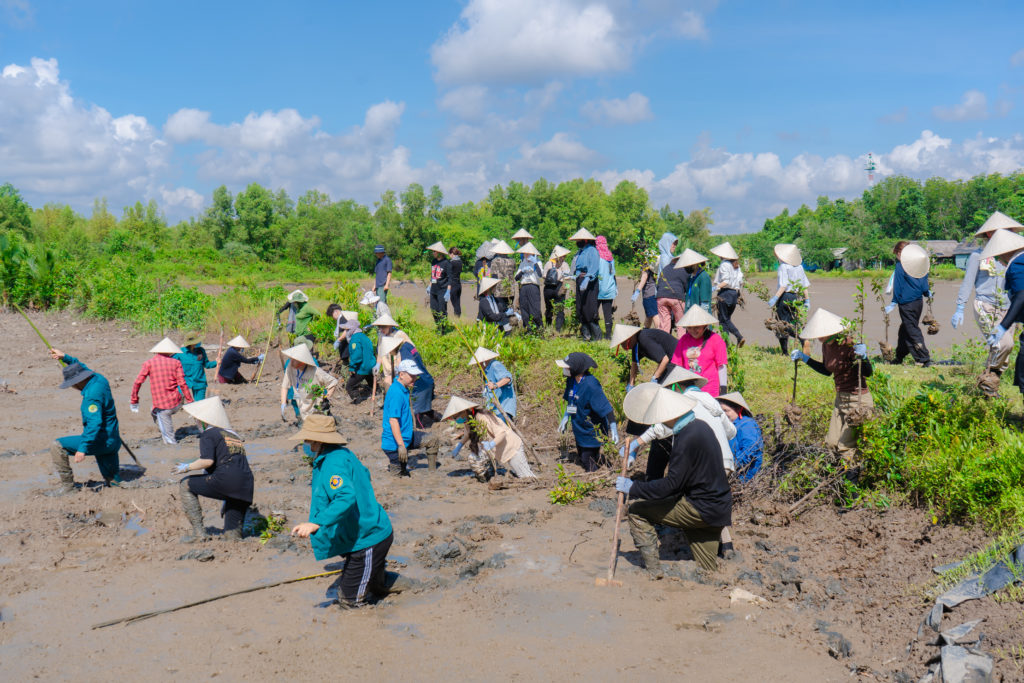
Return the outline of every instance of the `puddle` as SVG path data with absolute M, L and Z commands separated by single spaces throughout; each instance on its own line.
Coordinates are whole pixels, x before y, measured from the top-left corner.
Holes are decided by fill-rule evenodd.
M 126 529 L 134 532 L 135 536 L 142 535 L 149 532 L 149 529 L 142 527 L 140 523 L 140 517 L 136 514 L 131 517 L 125 524 Z

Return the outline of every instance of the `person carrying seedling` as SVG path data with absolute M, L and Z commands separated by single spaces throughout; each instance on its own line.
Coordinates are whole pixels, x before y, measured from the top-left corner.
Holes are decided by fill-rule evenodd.
M 930 367 L 932 363 L 920 326 L 924 300 L 931 296 L 930 286 L 928 281 L 929 259 L 927 252 L 921 247 L 902 239 L 894 246 L 893 253 L 898 259 L 886 292 L 892 294 L 891 303 L 885 307 L 885 313 L 891 313 L 898 305 L 901 322 L 898 332 L 898 341 L 893 364 L 900 365 L 908 354 L 923 367 Z
M 742 482 L 750 481 L 757 473 L 762 465 L 764 445 L 762 432 L 757 422 L 753 417 L 749 407 L 739 392 L 734 392 L 719 397 L 718 400 L 726 414 L 735 426 L 736 434 L 729 442 L 734 458 L 737 475 Z
M 359 404 L 372 394 L 374 366 L 376 361 L 373 344 L 369 338 L 360 328 L 357 320 L 346 320 L 341 327 L 342 333 L 347 342 L 349 350 L 349 362 L 350 376 L 346 382 L 345 389 L 354 404 Z M 360 390 L 361 383 L 366 385 Z
M 774 307 L 777 319 L 784 324 L 775 332 L 783 354 L 789 354 L 788 343 L 789 337 L 799 338 L 795 329 L 797 318 L 797 306 L 802 305 L 809 310 L 810 302 L 807 292 L 810 284 L 802 265 L 802 257 L 798 247 L 793 244 L 776 244 L 773 251 L 779 262 L 777 274 L 778 288 L 773 296 L 767 302 L 769 307 Z
M 188 404 L 194 399 L 185 381 L 182 363 L 172 356 L 184 352 L 168 338 L 164 338 L 149 351 L 156 355 L 144 362 L 131 390 L 130 408 L 133 413 L 138 413 L 139 389 L 149 377 L 152 403 L 151 417 L 158 427 L 164 442 L 169 445 L 176 445 L 172 416 L 182 408 L 182 398 Z
M 463 434 L 453 449 L 451 455 L 456 458 L 464 446 L 469 445 L 468 461 L 478 481 L 486 483 L 490 457 L 494 458 L 496 463 L 504 465 L 518 478 L 536 478 L 527 460 L 522 439 L 497 415 L 468 400 L 453 395 L 443 415 L 442 420 L 450 419 L 464 428 Z
M 296 289 L 289 294 L 285 303 L 275 312 L 279 325 L 281 312 L 288 311 L 288 319 L 285 327 L 286 331 L 295 335 L 297 342 L 299 337 L 306 337 L 312 342 L 316 341 L 314 336 L 308 333 L 308 326 L 318 314 L 309 302 L 309 298 L 302 290 Z
M 504 241 L 499 240 L 497 243 L 493 244 L 490 251 L 491 259 L 488 268 L 488 275 L 499 280 L 494 293 L 497 303 L 510 317 L 512 314 L 515 293 L 515 281 L 514 277 L 516 268 L 512 256 L 514 252 Z
M 386 571 L 387 555 L 394 539 L 392 525 L 385 510 L 376 499 L 369 471 L 346 446 L 348 440 L 338 432 L 333 417 L 312 414 L 292 440 L 303 441 L 315 457 L 312 468 L 311 495 L 309 520 L 293 527 L 290 535 L 310 539 L 315 559 L 321 561 L 340 555 L 345 561 L 338 583 L 338 606 L 342 609 L 358 608 L 366 604 L 368 600 L 379 599 L 411 587 L 411 582 L 395 573 Z
M 686 310 L 698 305 L 710 314 L 712 297 L 711 279 L 704 267 L 708 258 L 691 249 L 687 248 L 676 260 L 677 267 L 685 268 L 689 275 L 685 305 Z
M 184 410 L 196 420 L 201 431 L 199 442 L 199 458 L 191 462 L 179 462 L 172 472 L 183 474 L 205 469 L 205 474 L 184 477 L 179 483 L 179 491 L 184 512 L 191 526 L 192 533 L 181 538 L 181 543 L 192 543 L 207 538 L 199 496 L 223 501 L 221 513 L 224 520 L 223 539 L 228 540 L 242 540 L 241 527 L 246 513 L 253 500 L 254 478 L 249 465 L 242 439 L 232 428 L 220 397 L 216 396 L 185 405 Z
M 69 460 L 72 455 L 75 463 L 81 463 L 86 456 L 94 457 L 106 485 L 120 485 L 118 452 L 121 446 L 117 414 L 110 386 L 106 378 L 90 369 L 78 359 L 52 347 L 49 351 L 51 357 L 64 363 L 62 389 L 73 387 L 81 392 L 81 411 L 83 430 L 80 435 L 59 437 L 51 444 L 50 451 L 51 460 L 61 483 L 58 494 L 66 494 L 75 490 L 74 476 Z
M 693 306 L 684 315 L 679 325 L 686 331 L 680 338 L 671 359 L 672 363 L 695 372 L 709 381 L 703 390 L 716 398 L 727 383 L 728 350 L 724 340 L 710 327 L 718 321 L 700 306 Z
M 583 341 L 600 340 L 602 336 L 598 320 L 598 305 L 600 256 L 596 247 L 596 237 L 585 228 L 581 228 L 568 239 L 577 243 L 578 252 L 574 260 L 573 274 L 577 284 L 576 299 L 576 310 L 581 332 Z
M 186 337 L 182 353 L 171 356 L 179 361 L 182 365 L 186 383 L 192 391 L 193 397 L 196 401 L 202 400 L 206 397 L 207 385 L 206 369 L 211 369 L 217 366 L 216 361 L 211 361 L 201 343 L 201 336 L 197 333 L 190 333 Z
M 673 335 L 656 328 L 643 328 L 619 323 L 614 326 L 610 345 L 616 355 L 620 348 L 630 352 L 631 356 L 629 375 L 626 391 L 630 391 L 636 383 L 639 372 L 639 363 L 641 359 L 649 359 L 655 363 L 656 367 L 650 381 L 658 382 L 671 367 L 671 359 L 678 341 Z
M 391 383 L 384 400 L 382 415 L 381 447 L 388 460 L 388 471 L 396 476 L 409 476 L 408 465 L 408 451 L 423 447 L 428 459 L 428 466 L 431 471 L 436 469 L 440 442 L 437 436 L 414 429 L 413 415 L 410 403 L 410 389 L 424 370 L 415 361 L 408 359 L 397 363 L 397 380 Z
M 250 358 L 243 355 L 242 350 L 251 347 L 242 336 L 238 335 L 226 343 L 227 348 L 222 357 L 217 373 L 217 382 L 223 384 L 244 384 L 249 381 L 239 372 L 241 364 L 257 364 L 263 362 L 265 355 L 261 354 Z
M 483 395 L 488 409 L 494 408 L 493 412 L 500 416 L 502 411 L 514 422 L 517 409 L 517 399 L 513 381 L 513 376 L 501 362 L 497 353 L 482 347 L 478 347 L 469 363 L 469 367 L 478 366 L 483 368 L 486 381 L 483 391 Z M 501 411 L 497 410 L 496 406 L 501 406 Z
M 1010 345 L 1014 343 L 1012 329 L 1016 323 L 1024 322 L 1024 246 L 1024 237 L 1008 230 L 999 230 L 994 233 L 982 252 L 981 258 L 996 258 L 1006 267 L 1005 288 L 1010 300 L 1010 305 L 1004 317 L 997 325 L 987 340 L 990 349 L 999 349 L 1006 337 L 1010 337 Z M 1014 383 L 1024 395 L 1024 354 L 1018 352 L 1015 367 Z
M 480 282 L 479 291 L 479 316 L 481 320 L 497 325 L 507 336 L 511 331 L 512 327 L 509 316 L 514 314 L 509 310 L 503 309 L 494 292 L 500 280 L 490 277 L 483 277 Z
M 528 242 L 517 251 L 522 257 L 522 262 L 516 272 L 515 278 L 519 283 L 519 308 L 524 328 L 535 331 L 543 327 L 543 320 L 541 306 L 541 294 L 542 272 L 539 260 L 540 253 L 533 244 Z
M 405 331 L 398 329 L 398 323 L 389 314 L 378 317 L 371 325 L 377 329 L 377 363 L 375 367 L 377 372 L 374 376 L 374 385 L 373 396 L 376 397 L 378 381 L 378 377 L 382 392 L 386 392 L 392 383 L 395 374 L 392 353 L 385 353 L 382 340 L 386 337 L 393 337 L 412 344 L 412 340 Z
M 805 339 L 822 339 L 822 361 L 816 361 L 799 349 L 792 350 L 791 358 L 794 362 L 802 361 L 821 374 L 832 377 L 836 388 L 834 406 L 825 440 L 826 447 L 841 456 L 848 468 L 853 468 L 857 452 L 857 430 L 874 408 L 873 398 L 867 387 L 867 379 L 872 373 L 872 365 L 867 359 L 866 344 L 853 342 L 842 318 L 824 309 L 818 309 L 810 318 L 804 328 L 802 335 Z
M 339 384 L 339 380 L 318 366 L 309 349 L 305 344 L 299 344 L 282 352 L 289 361 L 284 371 L 281 386 L 281 408 L 280 412 L 282 421 L 288 421 L 286 413 L 289 406 L 298 408 L 298 420 L 303 421 L 315 412 L 330 413 L 330 400 Z
M 439 332 L 443 333 L 447 331 L 447 309 L 451 294 L 451 269 L 447 251 L 441 242 L 437 242 L 426 248 L 432 255 L 433 261 L 431 265 L 430 277 L 429 296 L 430 307 L 435 324 Z
M 712 281 L 712 288 L 717 294 L 717 314 L 726 339 L 728 334 L 735 336 L 739 347 L 743 347 L 745 343 L 743 336 L 732 321 L 732 317 L 740 298 L 740 292 L 744 279 L 743 273 L 740 267 L 738 254 L 728 241 L 711 249 L 710 252 L 722 259 L 721 263 Z
M 607 398 L 600 381 L 589 372 L 598 366 L 589 355 L 579 352 L 574 352 L 555 362 L 566 378 L 563 399 L 568 403 L 558 428 L 559 433 L 563 433 L 570 422 L 583 469 L 587 471 L 595 471 L 601 465 L 601 438 L 608 437 L 616 445 L 619 439 L 614 410 Z

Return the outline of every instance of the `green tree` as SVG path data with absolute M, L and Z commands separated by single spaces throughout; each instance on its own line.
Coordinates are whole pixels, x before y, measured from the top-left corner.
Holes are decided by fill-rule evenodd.
M 5 231 L 17 232 L 26 237 L 30 235 L 32 224 L 29 206 L 22 198 L 17 189 L 8 182 L 0 186 L 0 232 Z

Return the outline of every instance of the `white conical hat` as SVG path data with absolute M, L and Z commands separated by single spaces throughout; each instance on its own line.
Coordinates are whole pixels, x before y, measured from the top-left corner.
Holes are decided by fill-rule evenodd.
M 725 260 L 738 260 L 738 254 L 729 242 L 725 242 L 710 249 L 710 253 L 711 253 Z
M 615 349 L 639 333 L 642 328 L 635 326 L 617 323 L 614 326 L 609 348 Z
M 347 321 L 354 321 L 358 322 L 359 319 L 359 315 L 357 311 L 349 311 L 343 310 L 339 312 L 343 319 Z
M 479 294 L 482 295 L 497 285 L 501 281 L 496 278 L 486 277 L 482 277 L 480 283 Z
M 799 337 L 807 339 L 817 339 L 826 338 L 843 332 L 845 328 L 841 317 L 824 309 L 818 308 L 811 316 L 801 332 Z
M 372 290 L 367 290 L 363 295 L 359 302 L 361 305 L 372 306 L 380 301 L 380 297 Z
M 679 418 L 692 410 L 696 404 L 695 400 L 682 393 L 672 391 L 652 382 L 639 384 L 627 394 L 623 402 L 623 411 L 628 419 L 636 423 L 649 425 L 658 424 Z
M 556 245 L 552 251 L 552 258 L 555 259 L 567 256 L 572 252 L 564 247 L 560 245 Z
M 517 250 L 516 249 L 516 253 L 527 255 L 525 254 L 540 256 L 540 253 L 532 243 L 533 242 L 528 242 Z
M 686 312 L 677 324 L 678 327 L 693 327 L 716 324 L 717 320 L 713 316 L 698 305 L 692 305 Z
M 512 239 L 524 239 L 531 240 L 533 239 L 533 235 L 529 233 L 526 229 L 522 228 L 512 236 Z
M 304 344 L 300 344 L 283 351 L 283 355 L 289 358 L 308 365 L 313 366 L 317 365 L 308 346 Z
M 499 354 L 483 347 L 478 347 L 475 352 L 468 365 L 473 366 L 479 364 L 498 358 Z
M 988 258 L 1019 251 L 1024 249 L 1024 237 L 1014 232 L 1002 229 L 996 231 L 988 241 L 981 254 L 981 258 Z
M 749 415 L 753 414 L 751 410 L 740 393 L 738 392 L 733 392 L 718 397 L 719 401 L 725 401 L 742 407 Z
M 169 339 L 170 338 L 165 337 L 148 351 L 151 353 L 165 353 L 172 354 L 183 353 L 182 349 Z
M 568 239 L 571 241 L 596 241 L 596 237 L 585 228 L 581 228 Z
M 386 336 L 381 339 L 378 346 L 379 354 L 386 356 L 389 355 L 399 348 L 405 340 L 397 335 L 390 336 Z
M 680 366 L 674 366 L 671 371 L 664 376 L 659 383 L 664 387 L 670 387 L 675 384 L 682 383 L 686 383 L 693 384 L 699 388 L 707 384 L 708 379 L 700 375 Z
M 905 246 L 900 255 L 899 260 L 905 271 L 911 278 L 921 278 L 928 274 L 930 265 L 928 255 L 924 248 L 915 244 L 910 244 Z
M 991 233 L 999 229 L 1016 231 L 1024 229 L 1024 225 L 1003 213 L 999 211 L 995 211 L 976 232 L 975 236 Z
M 250 344 L 240 335 L 239 335 L 228 341 L 226 345 L 230 347 L 241 348 L 249 348 Z
M 706 262 L 708 259 L 704 256 L 689 248 L 686 248 L 683 253 L 676 257 L 677 263 L 677 267 L 686 267 Z
M 491 253 L 494 255 L 512 255 L 514 252 L 510 246 L 502 240 L 501 239 L 491 247 Z
M 388 314 L 384 314 L 379 317 L 373 321 L 372 325 L 379 327 L 387 326 L 392 327 L 398 327 L 398 323 Z
M 452 396 L 448 404 L 445 409 L 441 419 L 446 420 L 472 408 L 478 408 L 479 404 L 457 396 Z
M 427 250 L 430 251 L 440 253 L 448 257 L 448 252 L 445 248 L 441 241 L 439 241 L 434 243 L 427 247 Z
M 299 302 L 300 303 L 308 302 L 308 297 L 301 289 L 297 289 L 288 294 L 287 301 L 291 303 Z
M 799 248 L 794 244 L 779 244 L 774 247 L 774 253 L 780 261 L 789 265 L 796 266 L 802 264 L 802 259 Z
M 227 413 L 219 396 L 214 396 L 183 405 L 185 412 L 206 424 L 225 429 L 232 429 Z

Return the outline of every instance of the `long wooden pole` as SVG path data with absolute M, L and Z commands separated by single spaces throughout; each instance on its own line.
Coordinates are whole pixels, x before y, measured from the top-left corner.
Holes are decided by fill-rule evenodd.
M 47 349 L 52 349 L 52 346 L 45 337 L 34 324 L 24 311 L 19 305 L 12 302 L 13 307 L 18 311 L 45 345 L 46 345 Z M 65 365 L 62 359 L 56 359 L 59 365 L 62 369 Z
M 626 495 L 619 490 L 617 497 L 617 506 L 609 564 L 606 577 L 604 581 L 598 580 L 594 582 L 598 585 L 621 585 L 621 582 L 615 581 L 614 577 L 617 561 L 619 546 L 619 534 L 621 522 L 625 505 Z M 628 470 L 628 463 L 629 453 L 632 437 L 627 437 L 622 462 L 621 476 L 625 477 Z
M 277 327 L 278 319 L 276 316 L 272 322 L 271 328 L 268 332 L 267 342 L 263 356 L 264 357 L 260 364 L 255 381 L 255 386 L 258 386 L 264 365 L 265 367 L 266 356 L 269 351 L 272 338 Z

